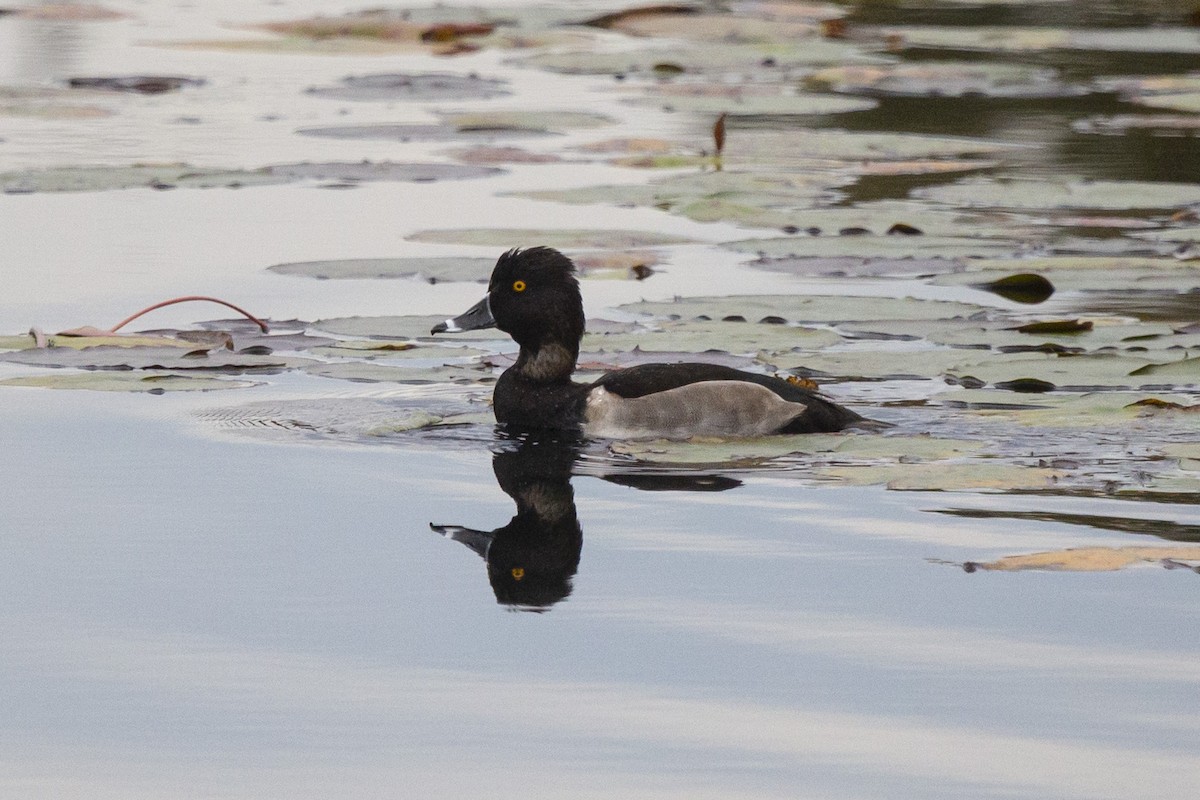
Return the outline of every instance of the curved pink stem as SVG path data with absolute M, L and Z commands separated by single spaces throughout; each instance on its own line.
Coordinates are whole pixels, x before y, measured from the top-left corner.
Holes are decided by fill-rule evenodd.
M 248 312 L 233 304 L 218 298 L 203 296 L 182 296 L 157 303 L 143 309 L 128 317 L 110 329 L 109 333 L 114 333 L 137 318 L 149 312 L 166 306 L 189 301 L 206 301 L 216 303 L 227 307 L 241 314 L 259 326 L 263 333 L 268 333 L 269 329 L 267 324 L 252 315 Z

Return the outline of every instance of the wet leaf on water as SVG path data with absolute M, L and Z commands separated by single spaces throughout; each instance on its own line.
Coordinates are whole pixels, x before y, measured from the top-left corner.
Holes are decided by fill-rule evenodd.
M 776 129 L 756 127 L 738 130 L 737 144 L 726 155 L 740 160 L 734 163 L 763 164 L 805 164 L 814 160 L 839 160 L 849 162 L 903 162 L 924 159 L 934 160 L 957 159 L 968 156 L 993 156 L 1022 148 L 1011 143 L 977 138 L 889 132 L 851 131 L 832 129 Z M 917 211 L 927 208 L 927 204 L 908 203 Z
M 1053 284 L 1046 278 L 1035 273 L 1026 272 L 1007 276 L 987 283 L 976 284 L 977 288 L 991 292 L 1011 301 L 1028 304 L 1039 304 L 1052 296 L 1055 290 Z
M 486 283 L 496 259 L 460 257 L 415 257 L 407 258 L 354 259 L 287 263 L 272 265 L 266 269 L 281 275 L 300 276 L 323 280 L 402 279 L 418 277 L 431 283 L 458 281 Z
M 779 258 L 813 256 L 828 258 L 911 259 L 956 259 L 995 256 L 1012 252 L 1015 246 L 1013 241 L 970 237 L 925 235 L 921 237 L 889 236 L 881 234 L 834 236 L 757 238 L 724 243 L 720 246 L 736 251 L 755 254 L 762 258 Z M 791 214 L 790 219 L 803 221 L 804 217 L 798 214 Z
M 1012 382 L 1039 381 L 1049 383 L 1060 389 L 1071 391 L 1084 391 L 1096 388 L 1118 388 L 1135 389 L 1150 382 L 1130 376 L 1133 371 L 1146 364 L 1146 360 L 1113 353 L 1098 353 L 1066 356 L 1048 355 L 1044 356 L 1019 354 L 989 357 L 974 364 L 961 367 L 950 374 L 973 376 L 995 386 Z
M 647 351 L 678 351 L 697 354 L 712 351 L 735 353 L 765 354 L 788 353 L 797 348 L 808 350 L 823 348 L 843 341 L 839 335 L 827 330 L 754 322 L 729 322 L 718 320 L 663 321 L 656 329 L 642 329 L 617 334 L 589 333 L 585 335 L 583 344 L 584 350 L 631 351 L 636 348 Z
M 867 53 L 853 43 L 810 38 L 785 43 L 739 42 L 724 44 L 720 47 L 702 47 L 650 48 L 622 51 L 568 50 L 542 53 L 523 59 L 521 63 L 541 69 L 569 74 L 608 75 L 653 75 L 653 65 L 663 63 L 676 64 L 689 73 L 708 74 L 722 74 L 761 70 L 764 59 L 770 59 L 779 75 L 784 75 L 796 68 L 844 63 L 875 63 L 883 60 Z
M 497 229 L 441 229 L 420 231 L 406 237 L 409 241 L 448 244 L 492 246 L 507 248 L 539 245 L 569 250 L 574 249 L 626 249 L 688 243 L 688 238 L 650 232 L 624 230 L 550 229 Z
M 423 30 L 420 35 L 421 41 L 429 43 L 439 43 L 456 42 L 462 38 L 486 36 L 494 31 L 495 25 L 488 23 L 463 23 L 445 22 L 432 25 Z
M 174 347 L 184 349 L 194 348 L 194 344 L 169 336 L 126 334 L 113 334 L 97 330 L 97 334 L 82 336 L 66 333 L 54 334 L 47 336 L 47 347 L 52 348 L 65 348 L 82 349 L 96 347 Z M 0 337 L 0 349 L 26 349 L 34 347 L 34 339 L 31 335 L 19 337 Z
M 873 65 L 849 65 L 824 68 L 805 77 L 805 85 L 816 90 L 886 97 L 948 97 L 981 96 L 992 98 L 1050 98 L 1078 96 L 1087 93 L 1088 87 L 1063 82 L 1057 70 L 1014 64 L 973 62 L 923 61 Z
M 521 129 L 461 129 L 457 126 L 445 124 L 430 125 L 408 124 L 375 124 L 371 125 L 339 126 L 297 129 L 296 133 L 300 135 L 349 140 L 377 140 L 402 142 L 421 141 L 444 141 L 449 142 L 478 140 L 491 141 L 500 138 L 521 136 L 528 137 L 549 132 Z
M 699 9 L 693 5 L 673 4 L 659 4 L 626 9 L 589 18 L 577 24 L 607 29 L 619 28 L 634 21 L 652 17 L 671 17 L 673 22 L 680 15 L 698 14 Z
M 1052 209 L 1173 210 L 1179 207 L 1200 202 L 1200 185 L 1179 183 L 1123 181 L 1104 181 L 973 178 L 951 184 L 915 190 L 914 196 L 957 207 L 974 207 L 1032 209 Z
M 1139 114 L 1121 114 L 1108 116 L 1097 116 L 1075 121 L 1071 127 L 1076 132 L 1086 134 L 1125 136 L 1132 131 L 1146 131 L 1159 134 L 1178 135 L 1182 133 L 1194 134 L 1200 130 L 1200 116 L 1193 115 Z M 1200 111 L 1200 92 L 1196 96 L 1196 110 Z M 1167 96 L 1168 102 L 1176 96 Z
M 249 381 L 161 373 L 97 371 L 78 373 L 56 373 L 17 377 L 0 380 L 0 386 L 44 388 L 54 389 L 161 393 L 177 391 L 208 391 L 244 388 L 258 385 Z
M 511 94 L 507 88 L 507 81 L 493 78 L 486 78 L 473 74 L 462 75 L 449 73 L 375 73 L 343 78 L 338 86 L 308 88 L 307 93 L 313 96 L 341 100 L 364 101 L 404 101 L 423 102 L 474 99 L 485 99 Z
M 1160 380 L 1170 379 L 1189 385 L 1195 385 L 1200 382 L 1200 357 L 1194 356 L 1164 363 L 1147 364 L 1131 371 L 1130 376 L 1152 376 Z
M 836 323 L 866 320 L 895 320 L 928 321 L 967 317 L 982 310 L 979 306 L 963 303 L 905 298 L 800 295 L 754 295 L 749 296 L 691 297 L 669 301 L 632 303 L 619 307 L 624 312 L 647 314 L 659 317 L 689 320 L 702 316 L 717 320 L 737 315 L 749 320 L 757 320 L 770 316 L 777 316 L 794 323 Z
M 286 182 L 286 177 L 261 170 L 248 171 L 240 170 L 200 169 L 181 164 L 163 164 L 159 165 L 135 165 L 122 167 L 94 166 L 61 167 L 0 174 L 0 185 L 5 193 L 24 192 L 85 192 L 135 188 L 228 188 L 261 185 L 273 185 Z
M 128 18 L 129 14 L 117 11 L 93 4 L 68 2 L 47 2 L 34 6 L 24 7 L 5 11 L 24 18 L 46 20 L 72 22 L 105 21 Z
M 444 321 L 450 314 L 437 315 L 350 317 L 322 319 L 312 323 L 313 329 L 337 336 L 343 336 L 404 341 L 431 338 L 430 330 L 436 324 Z M 508 340 L 507 334 L 491 329 L 453 334 L 453 340 L 463 342 L 497 340 Z
M 1200 39 L 1193 31 L 1183 28 L 1150 27 L 1146 28 L 1049 28 L 982 26 L 890 26 L 880 33 L 891 34 L 902 48 L 942 49 L 954 51 L 1019 52 L 1035 52 L 1052 50 L 1100 51 L 1106 53 L 1167 53 L 1200 54 Z
M 1195 562 L 1200 561 L 1200 546 L 1177 546 L 1145 547 L 1131 546 L 1127 547 L 1087 547 L 1003 557 L 992 562 L 969 562 L 963 566 L 969 570 L 1004 571 L 1040 570 L 1084 572 L 1114 571 L 1145 563 L 1161 563 L 1168 560 Z
M 755 268 L 804 276 L 833 278 L 854 277 L 918 277 L 959 271 L 965 268 L 960 259 L 932 258 L 874 258 L 845 256 L 841 257 L 813 257 L 798 256 L 779 258 L 761 258 L 745 264 Z
M 149 43 L 160 48 L 194 51 L 211 51 L 233 53 L 272 54 L 313 56 L 384 55 L 425 49 L 418 39 L 382 39 L 334 36 L 327 38 L 310 38 L 298 36 L 274 39 L 248 38 L 158 41 Z
M 145 94 L 159 94 L 178 90 L 185 87 L 199 87 L 206 83 L 205 79 L 185 76 L 135 76 L 83 77 L 72 77 L 67 80 L 67 86 L 74 89 L 84 89 Z
M 853 485 L 866 485 L 883 484 L 890 490 L 907 491 L 1044 490 L 1054 488 L 1056 480 L 1065 474 L 1057 470 L 975 460 L 967 462 L 941 462 L 894 465 L 833 466 L 817 469 L 817 476 L 841 481 Z
M 304 368 L 305 372 L 316 376 L 360 383 L 434 384 L 439 383 L 491 383 L 496 379 L 491 370 L 476 366 L 448 365 L 424 367 L 414 367 L 394 366 L 366 361 L 311 364 Z
M 482 145 L 473 147 L 448 150 L 446 154 L 463 163 L 479 165 L 528 164 L 540 164 L 559 163 L 564 160 L 559 156 L 547 153 L 537 153 L 517 147 L 503 147 Z
M 427 346 L 419 346 L 409 341 L 367 340 L 343 340 L 331 345 L 314 347 L 309 350 L 314 356 L 349 359 L 372 362 L 417 361 L 440 362 L 444 364 L 490 354 L 488 350 L 456 346 L 456 341 L 447 336 L 443 344 Z
M 438 114 L 444 123 L 463 133 L 510 132 L 535 133 L 597 128 L 613 125 L 618 121 L 604 114 L 550 109 L 546 110 L 513 110 L 454 112 L 445 112 Z
M 121 347 L 105 345 L 80 349 L 65 347 L 31 349 L 0 353 L 0 362 L 41 367 L 65 367 L 89 370 L 151 370 L 206 371 L 232 373 L 261 372 L 277 372 L 304 364 L 307 360 L 294 357 L 260 356 L 230 352 L 223 349 L 215 349 L 196 357 L 195 343 L 176 342 L 168 346 L 149 346 Z
M 685 441 L 650 440 L 646 441 L 618 441 L 608 445 L 611 453 L 642 462 L 698 465 L 729 464 L 747 466 L 752 464 L 799 454 L 814 456 L 832 454 L 839 460 L 861 460 L 864 466 L 880 460 L 889 460 L 894 462 L 951 458 L 979 450 L 983 444 L 979 442 L 937 438 L 925 436 L 886 436 L 840 433 L 773 436 L 753 439 L 731 440 L 708 439 Z M 816 463 L 824 463 L 829 459 L 821 457 Z M 848 471 L 861 468 L 850 466 Z
M 301 163 L 270 166 L 264 169 L 268 174 L 291 180 L 339 181 L 353 183 L 368 181 L 433 182 L 441 180 L 457 180 L 483 178 L 502 174 L 504 170 L 492 167 L 439 163 L 362 162 Z
M 796 92 L 791 86 L 773 86 L 769 84 L 747 84 L 742 86 L 723 84 L 710 85 L 689 83 L 664 85 L 644 89 L 643 94 L 626 98 L 626 102 L 636 105 L 650 105 L 672 111 L 706 114 L 727 114 L 732 117 L 745 116 L 786 116 L 834 114 L 868 110 L 876 106 L 873 100 L 823 94 Z

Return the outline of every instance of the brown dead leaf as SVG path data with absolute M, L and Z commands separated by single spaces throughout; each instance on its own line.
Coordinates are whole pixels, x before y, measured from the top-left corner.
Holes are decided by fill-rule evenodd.
M 1146 547 L 1131 546 L 1118 548 L 1102 547 L 1077 548 L 1005 557 L 991 562 L 968 562 L 963 566 L 968 570 L 1008 571 L 1041 570 L 1093 572 L 1118 570 L 1139 563 L 1173 561 L 1195 562 L 1200 560 L 1200 546 Z

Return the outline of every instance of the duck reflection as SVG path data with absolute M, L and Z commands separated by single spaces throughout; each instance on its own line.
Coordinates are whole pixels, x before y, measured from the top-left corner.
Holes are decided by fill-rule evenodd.
M 559 434 L 519 434 L 502 438 L 493 459 L 493 469 L 500 488 L 516 502 L 517 514 L 505 525 L 489 532 L 450 524 L 430 524 L 431 529 L 470 548 L 485 560 L 489 582 L 499 603 L 527 611 L 542 612 L 569 596 L 580 559 L 583 539 L 570 480 L 586 441 Z M 601 475 L 605 480 L 644 490 L 719 491 L 741 485 L 738 480 L 720 476 L 692 475 L 618 475 Z

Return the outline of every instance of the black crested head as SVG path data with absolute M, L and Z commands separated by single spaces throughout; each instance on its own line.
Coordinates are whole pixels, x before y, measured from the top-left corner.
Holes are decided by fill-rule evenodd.
M 488 295 L 491 311 L 499 329 L 510 334 L 521 346 L 538 347 L 547 344 L 562 344 L 577 353 L 578 343 L 584 332 L 584 316 L 579 286 L 572 260 L 554 248 L 532 247 L 524 249 L 511 249 L 500 256 L 493 271 L 489 285 Z

